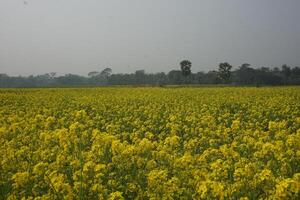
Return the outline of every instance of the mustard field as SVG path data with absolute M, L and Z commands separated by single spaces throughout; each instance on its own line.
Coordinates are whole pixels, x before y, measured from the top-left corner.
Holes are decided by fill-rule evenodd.
M 169 88 L 143 88 L 109 87 L 103 88 L 54 89 L 0 89 L 0 199 L 166 199 L 300 199 L 300 87 L 246 88 L 237 87 Z

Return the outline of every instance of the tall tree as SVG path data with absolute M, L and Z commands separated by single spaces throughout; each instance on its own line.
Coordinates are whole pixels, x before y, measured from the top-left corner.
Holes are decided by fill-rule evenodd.
M 136 70 L 135 73 L 135 80 L 136 84 L 145 84 L 146 75 L 145 70 Z
M 288 80 L 291 75 L 291 68 L 285 64 L 284 64 L 281 69 L 282 74 L 285 86 L 287 84 Z
M 244 63 L 237 69 L 235 73 L 236 77 L 236 82 L 239 84 L 254 84 L 255 78 L 255 70 L 249 66 L 251 66 L 251 65 L 247 63 Z
M 99 75 L 101 73 L 97 71 L 92 71 L 88 73 L 88 77 L 94 77 Z
M 231 75 L 231 70 L 232 66 L 229 63 L 225 62 L 226 63 L 221 63 L 219 64 L 218 75 L 219 79 L 224 83 L 229 83 Z
M 181 84 L 182 82 L 182 74 L 180 73 L 183 73 L 179 70 L 171 70 L 167 75 L 169 84 Z
M 184 60 L 180 62 L 181 69 L 182 73 L 183 76 L 187 76 L 191 74 L 191 69 L 192 63 L 188 60 Z
M 106 68 L 99 74 L 102 76 L 107 77 L 111 75 L 112 73 L 112 69 L 110 68 Z

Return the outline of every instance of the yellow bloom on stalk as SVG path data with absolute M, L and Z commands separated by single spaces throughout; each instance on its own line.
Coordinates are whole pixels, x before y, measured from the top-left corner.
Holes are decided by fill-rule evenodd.
M 88 162 L 84 164 L 83 168 L 83 172 L 87 172 L 93 170 L 94 170 L 95 164 L 93 161 L 88 161 Z
M 29 172 L 19 172 L 15 174 L 12 177 L 13 183 L 14 181 L 13 186 L 16 188 L 23 187 L 27 186 L 25 185 L 31 181 L 30 179 L 30 175 Z
M 114 192 L 110 194 L 108 200 L 124 200 L 124 197 L 122 196 L 122 192 L 116 191 L 118 192 Z
M 48 163 L 45 163 L 42 162 L 38 163 L 38 164 L 34 166 L 33 171 L 33 173 L 40 176 L 44 174 L 47 169 L 48 165 Z
M 271 130 L 276 130 L 277 126 L 277 123 L 273 121 L 270 121 L 268 125 L 268 129 Z
M 169 118 L 170 121 L 172 122 L 176 121 L 177 117 L 175 115 L 171 115 Z
M 231 127 L 233 130 L 237 130 L 238 129 L 240 125 L 240 121 L 238 120 L 234 120 L 232 123 Z

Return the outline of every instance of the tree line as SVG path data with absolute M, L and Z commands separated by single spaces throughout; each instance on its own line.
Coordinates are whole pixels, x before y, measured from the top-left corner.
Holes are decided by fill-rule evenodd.
M 232 65 L 226 62 L 219 64 L 216 70 L 212 70 L 207 72 L 198 72 L 194 73 L 191 71 L 192 63 L 188 60 L 183 60 L 180 64 L 180 68 L 177 70 L 172 70 L 167 73 L 162 72 L 156 73 L 146 73 L 145 70 L 138 70 L 133 73 L 112 73 L 112 68 L 106 68 L 101 71 L 93 71 L 84 76 L 73 74 L 66 74 L 62 76 L 58 76 L 54 72 L 41 75 L 19 76 L 9 76 L 6 74 L 0 73 L 0 87 L 4 88 L 9 87 L 46 87 L 91 86 L 118 85 L 152 85 L 161 86 L 166 85 L 207 84 L 218 84 L 259 86 L 272 85 L 300 85 L 300 67 L 292 67 L 284 65 L 280 68 L 277 67 L 273 68 L 265 67 L 255 68 L 246 62 L 233 71 L 232 69 Z

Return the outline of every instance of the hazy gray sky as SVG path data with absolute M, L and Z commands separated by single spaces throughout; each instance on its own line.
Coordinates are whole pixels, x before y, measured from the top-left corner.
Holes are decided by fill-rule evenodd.
M 4 0 L 0 0 L 0 73 L 6 73 L 10 75 L 20 75 L 39 74 L 50 72 L 81 74 L 85 75 L 90 71 L 111 67 L 115 73 L 133 72 L 138 69 L 144 69 L 148 72 L 166 72 L 172 69 L 179 69 L 179 62 L 183 59 L 189 59 L 193 62 L 192 71 L 205 71 L 213 69 L 221 62 L 227 61 L 236 67 L 246 62 L 256 66 L 280 66 L 285 63 L 293 66 L 300 65 L 300 0 L 136 0 Z

